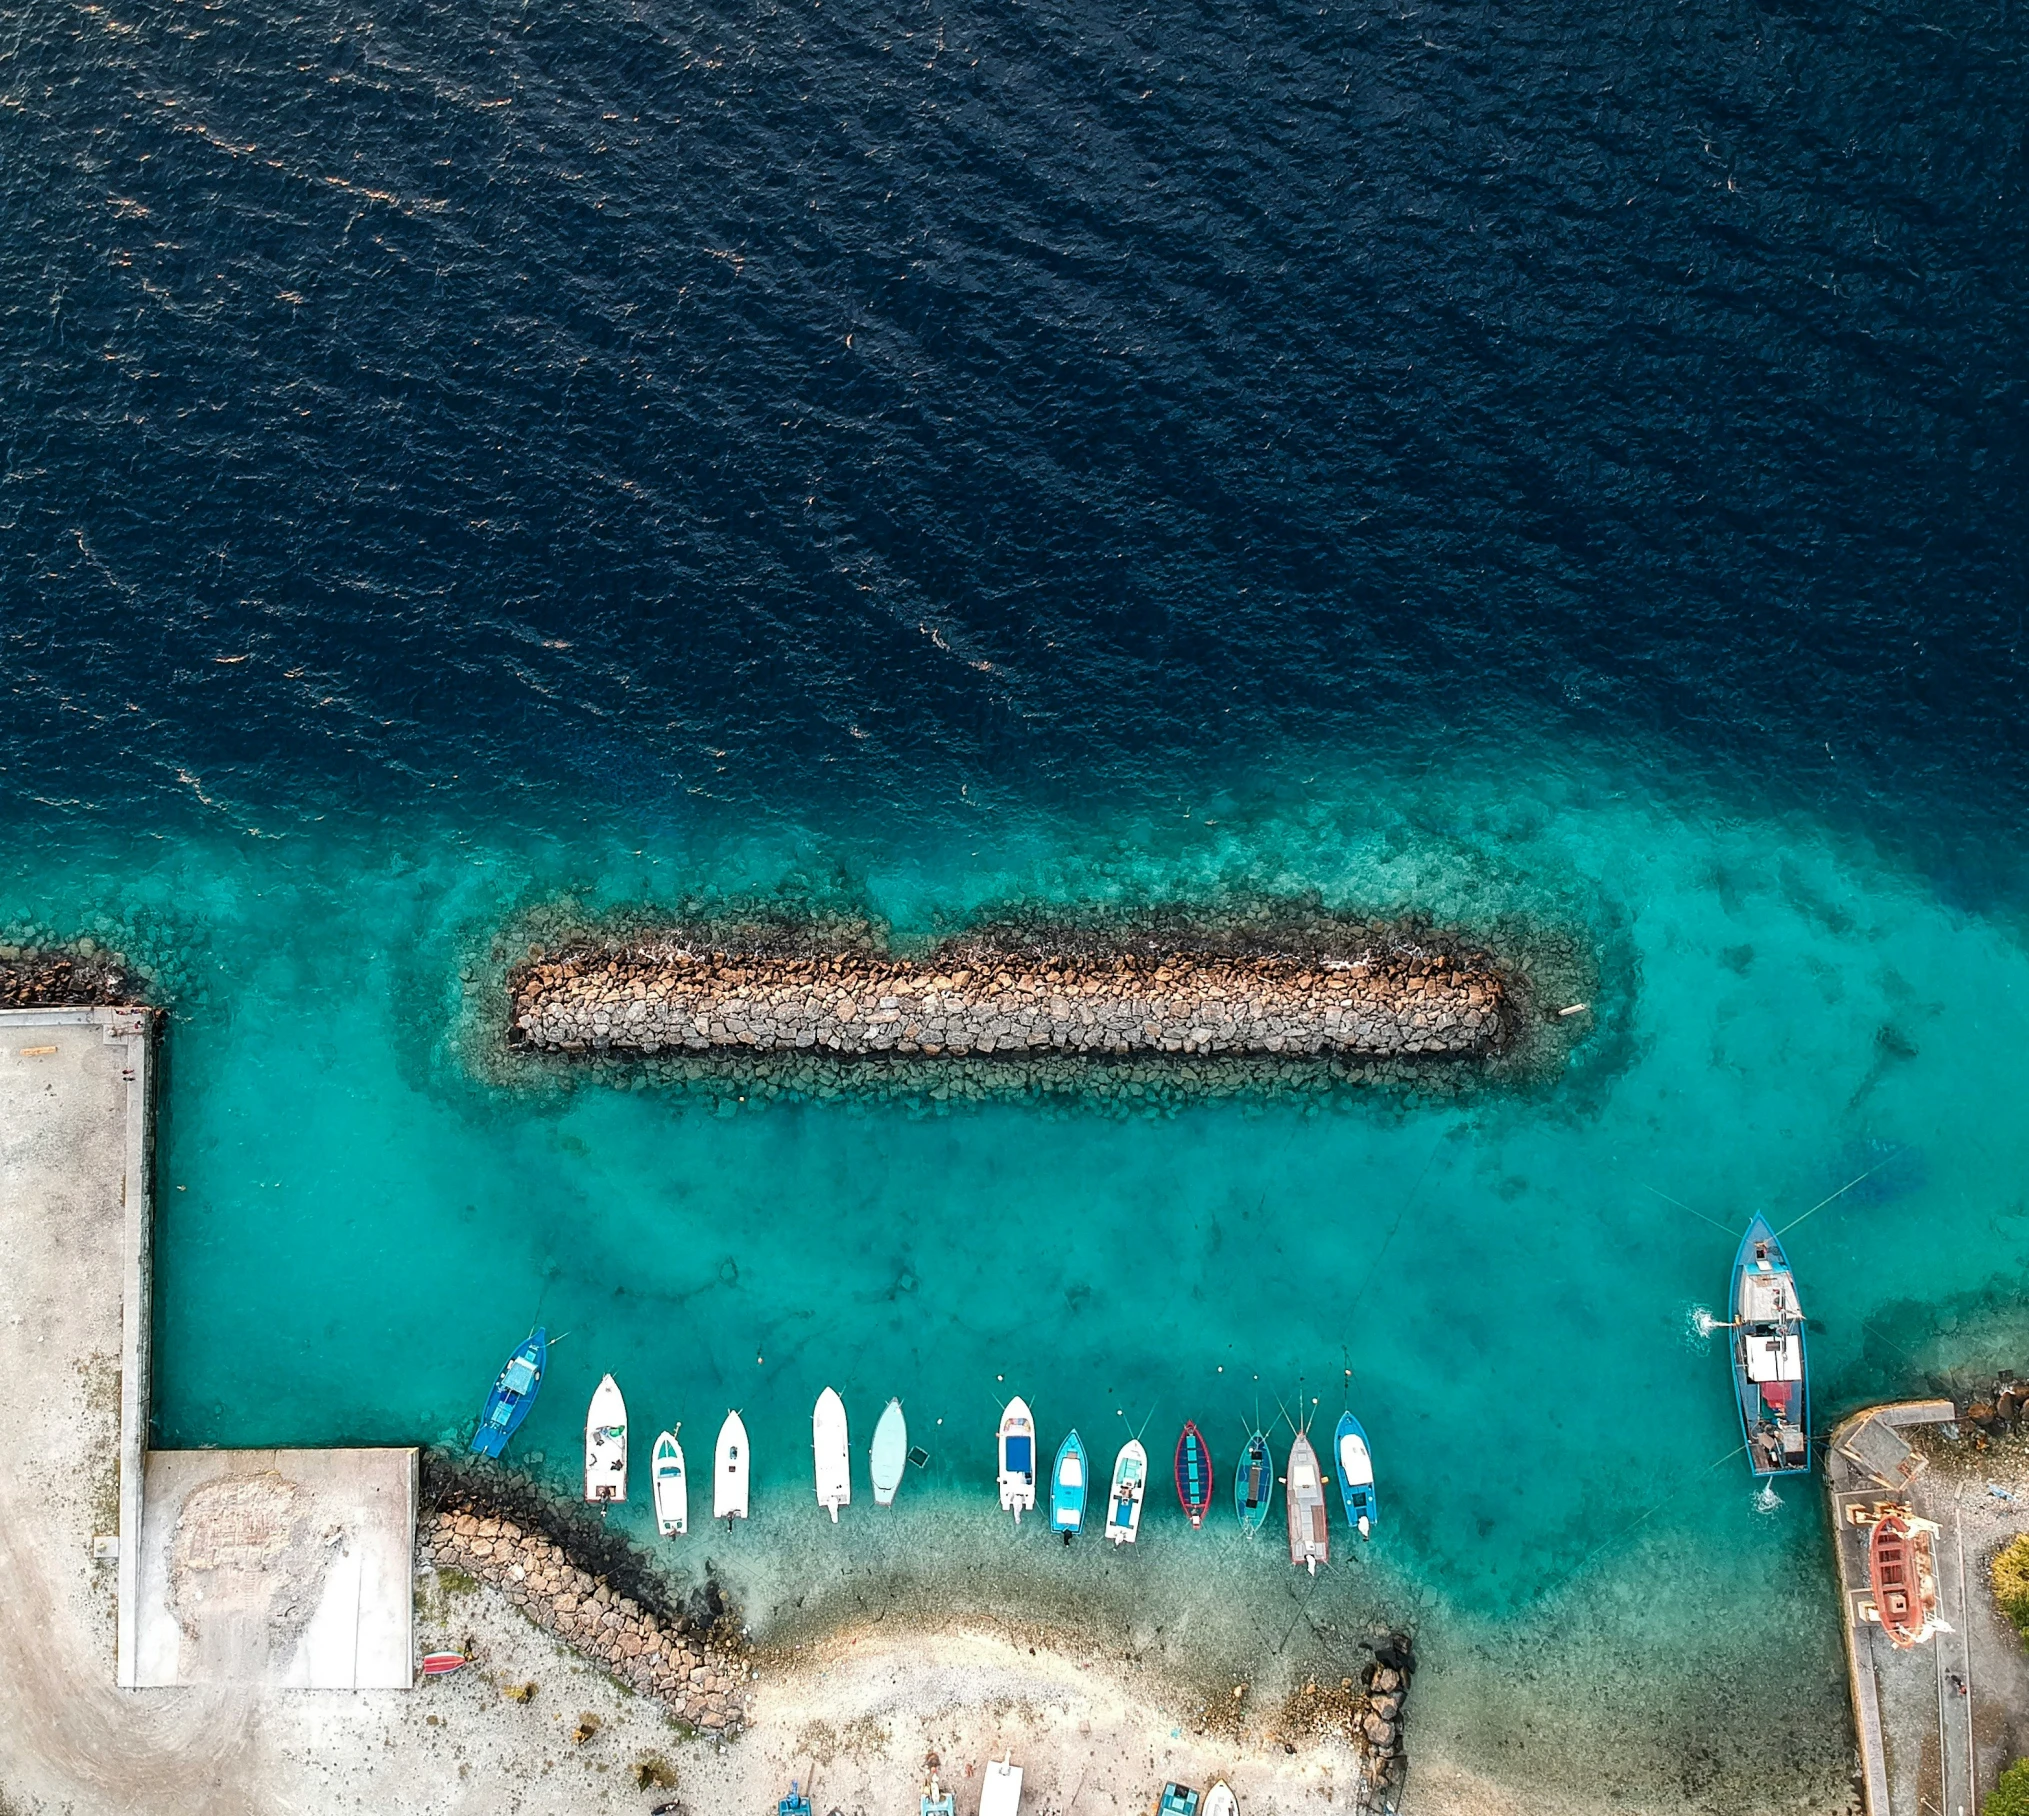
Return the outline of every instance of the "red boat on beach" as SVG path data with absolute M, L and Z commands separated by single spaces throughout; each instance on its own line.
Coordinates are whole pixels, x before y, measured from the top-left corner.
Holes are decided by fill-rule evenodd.
M 1180 1502 L 1194 1528 L 1201 1528 L 1213 1496 L 1213 1470 L 1208 1448 L 1195 1422 L 1186 1422 L 1175 1452 L 1175 1483 Z

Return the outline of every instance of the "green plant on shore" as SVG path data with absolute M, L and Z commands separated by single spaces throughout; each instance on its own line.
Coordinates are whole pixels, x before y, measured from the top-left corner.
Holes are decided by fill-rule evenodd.
M 1982 1805 L 1984 1816 L 2029 1816 L 2029 1758 L 2016 1761 L 2003 1772 Z M 2023 1541 L 2018 1539 L 2012 1549 L 2022 1546 Z
M 1989 1571 L 1996 1605 L 2024 1639 L 2029 1642 L 2029 1533 L 2015 1537 L 1995 1558 Z

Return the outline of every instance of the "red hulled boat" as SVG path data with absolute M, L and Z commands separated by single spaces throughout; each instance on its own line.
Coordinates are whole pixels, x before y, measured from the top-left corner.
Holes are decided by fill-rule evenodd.
M 1201 1527 L 1213 1496 L 1213 1470 L 1208 1448 L 1199 1429 L 1194 1422 L 1187 1422 L 1180 1437 L 1175 1454 L 1175 1481 L 1180 1503 L 1195 1529 Z

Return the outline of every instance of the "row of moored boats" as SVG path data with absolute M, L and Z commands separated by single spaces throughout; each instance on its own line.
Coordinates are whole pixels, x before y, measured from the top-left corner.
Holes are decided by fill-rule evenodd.
M 1037 1425 L 1027 1402 L 1018 1396 L 1004 1407 L 995 1436 L 999 1503 L 1016 1520 L 1046 1504 L 1051 1530 L 1069 1544 L 1093 1518 L 1114 1544 L 1136 1543 L 1150 1480 L 1150 1458 L 1138 1435 L 1119 1446 L 1105 1489 L 1103 1512 L 1093 1504 L 1094 1478 L 1086 1445 L 1074 1428 L 1063 1437 L 1046 1480 L 1040 1476 Z M 1324 1468 L 1306 1428 L 1295 1429 L 1280 1471 L 1270 1435 L 1258 1427 L 1247 1434 L 1234 1465 L 1231 1491 L 1235 1515 L 1246 1533 L 1258 1533 L 1270 1519 L 1277 1486 L 1283 1487 L 1290 1560 L 1314 1573 L 1330 1556 L 1329 1492 L 1334 1476 Z M 629 1422 L 624 1396 L 611 1374 L 604 1376 L 592 1396 L 585 1426 L 584 1499 L 594 1504 L 628 1500 Z M 539 1328 L 514 1351 L 493 1387 L 471 1445 L 473 1452 L 498 1459 L 528 1413 L 547 1367 L 548 1334 Z M 829 1386 L 818 1397 L 811 1415 L 815 1498 L 834 1520 L 852 1500 L 852 1448 L 848 1416 L 841 1396 Z M 1338 1421 L 1331 1452 L 1346 1524 L 1364 1540 L 1379 1522 L 1371 1445 L 1358 1419 L 1348 1410 Z M 715 1440 L 711 1497 L 713 1517 L 731 1522 L 748 1516 L 752 1453 L 741 1413 L 729 1410 Z M 651 1491 L 659 1530 L 669 1538 L 687 1533 L 690 1514 L 689 1483 L 679 1424 L 657 1433 L 650 1458 Z M 1219 1475 L 1209 1442 L 1195 1421 L 1188 1421 L 1174 1444 L 1172 1478 L 1179 1504 L 1194 1528 L 1202 1528 L 1215 1503 Z M 927 1455 L 911 1446 L 901 1400 L 891 1398 L 876 1424 L 867 1459 L 875 1505 L 893 1505 L 910 1463 L 927 1464 Z

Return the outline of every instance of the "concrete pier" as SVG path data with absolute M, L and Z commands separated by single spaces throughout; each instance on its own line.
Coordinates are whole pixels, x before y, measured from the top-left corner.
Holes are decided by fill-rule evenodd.
M 1947 1424 L 1957 1416 L 1950 1400 L 1899 1402 L 1868 1409 L 1843 1421 L 1832 1433 L 1826 1456 L 1828 1508 L 1840 1581 L 1843 1629 L 1866 1816 L 1973 1816 L 1976 1767 L 1964 1549 L 1958 1505 L 1951 1494 L 1930 1494 L 1925 1459 L 1901 1435 L 1913 1427 Z M 1872 1598 L 1868 1569 L 1869 1527 L 1855 1519 L 1885 1500 L 1907 1504 L 1915 1515 L 1939 1524 L 1934 1553 L 1942 1629 L 1923 1645 L 1903 1652 L 1891 1645 L 1878 1624 L 1862 1614 Z

